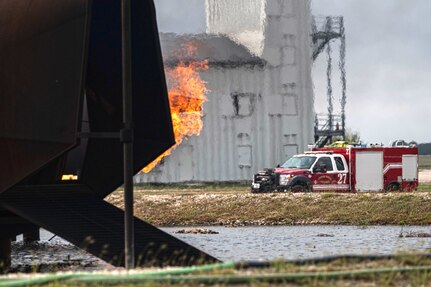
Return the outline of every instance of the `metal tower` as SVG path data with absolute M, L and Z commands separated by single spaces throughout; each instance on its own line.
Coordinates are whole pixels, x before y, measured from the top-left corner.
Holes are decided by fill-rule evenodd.
M 345 52 L 346 48 L 344 22 L 342 16 L 333 17 L 329 16 L 323 17 L 313 17 L 312 27 L 313 61 L 326 49 L 327 61 L 326 77 L 327 79 L 327 101 L 328 103 L 327 114 L 316 114 L 314 131 L 315 145 L 321 147 L 332 142 L 333 136 L 341 136 L 345 139 L 345 116 L 346 94 Z M 334 99 L 332 85 L 332 77 L 333 61 L 332 59 L 333 51 L 331 43 L 337 40 L 340 40 L 339 49 L 339 61 L 338 66 L 340 71 L 341 91 L 340 103 L 341 107 L 341 114 L 334 114 L 333 107 L 333 101 Z

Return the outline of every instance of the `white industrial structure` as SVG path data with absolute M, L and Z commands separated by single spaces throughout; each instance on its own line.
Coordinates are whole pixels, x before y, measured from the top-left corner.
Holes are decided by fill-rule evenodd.
M 311 76 L 312 59 L 311 36 L 311 19 L 310 0 L 206 0 L 207 26 L 207 33 L 202 35 L 177 36 L 172 34 L 161 34 L 162 47 L 166 64 L 171 65 L 176 61 L 174 51 L 181 43 L 192 42 L 197 46 L 196 60 L 208 59 L 210 68 L 200 74 L 206 82 L 209 91 L 208 100 L 204 106 L 204 125 L 200 135 L 192 137 L 185 141 L 148 174 L 142 173 L 135 177 L 136 182 L 233 181 L 250 180 L 257 170 L 266 167 L 273 167 L 290 156 L 304 150 L 313 140 L 314 111 L 313 106 L 313 92 Z

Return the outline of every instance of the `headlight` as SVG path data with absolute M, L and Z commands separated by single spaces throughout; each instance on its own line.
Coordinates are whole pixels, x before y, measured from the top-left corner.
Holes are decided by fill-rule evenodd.
M 279 184 L 282 185 L 287 185 L 290 180 L 292 176 L 289 174 L 285 175 L 287 174 L 282 174 L 281 176 L 280 174 L 279 180 Z

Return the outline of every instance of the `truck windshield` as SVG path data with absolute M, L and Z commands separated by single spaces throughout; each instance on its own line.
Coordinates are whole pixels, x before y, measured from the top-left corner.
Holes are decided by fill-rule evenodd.
M 298 157 L 293 157 L 286 161 L 282 166 L 284 168 L 294 168 L 309 169 L 312 165 L 315 162 L 316 158 L 315 156 L 296 156 Z

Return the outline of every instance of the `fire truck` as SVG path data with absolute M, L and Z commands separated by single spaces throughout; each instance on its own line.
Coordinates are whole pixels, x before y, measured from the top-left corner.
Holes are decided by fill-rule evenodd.
M 261 170 L 254 175 L 251 189 L 253 193 L 261 192 L 284 191 L 301 192 L 322 191 L 351 192 L 374 191 L 410 191 L 417 190 L 418 184 L 418 149 L 414 147 L 362 147 L 349 146 L 341 148 L 314 148 L 307 152 L 293 156 L 283 164 L 275 168 Z

